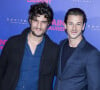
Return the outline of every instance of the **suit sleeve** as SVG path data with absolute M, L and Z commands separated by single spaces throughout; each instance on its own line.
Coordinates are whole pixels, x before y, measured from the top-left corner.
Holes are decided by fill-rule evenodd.
M 100 90 L 100 52 L 95 50 L 91 52 L 90 52 L 88 56 L 87 65 L 86 69 L 87 73 L 87 80 L 88 86 L 88 90 Z

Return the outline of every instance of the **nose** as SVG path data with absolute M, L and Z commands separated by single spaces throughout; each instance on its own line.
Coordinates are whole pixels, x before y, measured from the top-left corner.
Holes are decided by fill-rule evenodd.
M 41 22 L 40 23 L 39 21 L 37 25 L 39 29 L 41 26 Z
M 72 28 L 74 30 L 76 30 L 76 26 L 74 24 Z

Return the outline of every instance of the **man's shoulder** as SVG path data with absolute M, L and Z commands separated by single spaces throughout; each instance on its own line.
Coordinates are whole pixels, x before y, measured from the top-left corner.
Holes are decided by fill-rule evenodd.
M 98 51 L 99 51 L 95 46 L 88 42 L 86 42 L 86 46 L 89 50 Z
M 8 38 L 7 42 L 17 42 L 19 39 L 20 41 L 21 35 L 16 35 L 14 36 L 10 36 L 12 37 Z
M 66 42 L 67 44 L 68 39 L 64 39 L 60 41 L 59 46 L 62 47 Z
M 84 47 L 82 51 L 86 51 L 84 52 L 88 60 L 86 62 L 93 65 L 98 64 L 100 64 L 100 52 L 95 46 L 88 42 L 86 42 L 85 49 Z
M 87 41 L 84 49 L 83 47 L 83 51 L 84 51 L 89 55 L 93 55 L 91 56 L 97 55 L 95 56 L 99 55 L 100 57 L 100 52 L 95 46 L 88 42 Z
M 54 41 L 50 39 L 48 35 L 45 35 L 45 39 L 47 43 L 53 46 L 58 46 L 58 44 L 54 42 Z
M 15 45 L 15 46 L 21 43 L 24 43 L 26 41 L 27 33 L 26 35 L 23 31 L 22 33 L 9 37 L 6 43 L 6 45 L 11 45 L 11 46 Z
M 10 42 L 14 42 L 15 40 L 15 42 L 25 39 L 25 36 L 26 38 L 28 31 L 29 33 L 29 28 L 27 28 L 23 30 L 22 33 L 12 36 L 10 38 L 9 37 L 7 41 Z

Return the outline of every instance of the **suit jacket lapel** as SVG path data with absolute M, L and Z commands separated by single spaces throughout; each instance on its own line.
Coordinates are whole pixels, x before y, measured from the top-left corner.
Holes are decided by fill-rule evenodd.
M 19 64 L 17 65 L 22 66 L 20 65 L 22 62 L 24 53 L 25 45 L 27 38 L 27 34 L 29 31 L 30 30 L 25 30 L 23 34 L 22 32 L 22 36 L 20 37 L 17 49 L 18 49 L 18 55 L 17 53 L 18 57 L 18 60 L 17 60 Z M 16 52 L 16 51 L 15 50 L 15 52 Z
M 44 74 L 48 72 L 50 72 L 50 70 L 47 70 L 52 68 L 51 67 L 50 64 L 51 66 L 50 62 L 51 64 L 50 57 L 50 52 L 47 51 L 50 51 L 51 45 L 49 44 L 51 44 L 49 39 L 46 34 L 45 38 L 45 42 L 42 55 L 40 62 L 40 71 L 39 69 L 40 74 Z M 48 69 L 46 69 L 47 67 Z M 48 52 L 48 53 L 47 54 L 47 52 Z M 47 60 L 48 60 L 48 61 L 47 62 Z
M 75 59 L 78 60 L 78 56 L 79 56 L 79 54 L 81 54 L 81 50 L 85 45 L 86 44 L 86 41 L 84 37 L 83 39 L 73 53 L 72 56 L 70 56 L 70 58 L 67 61 L 65 66 L 63 72 L 61 73 L 61 60 L 60 60 L 60 66 L 59 66 L 60 68 L 59 68 L 59 72 L 61 73 L 62 76 L 66 72 L 70 65 L 70 63 L 73 63 Z M 77 59 L 76 58 L 77 58 Z

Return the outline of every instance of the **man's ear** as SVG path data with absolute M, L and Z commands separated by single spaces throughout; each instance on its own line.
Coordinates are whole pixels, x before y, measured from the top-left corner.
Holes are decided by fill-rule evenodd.
M 82 29 L 83 32 L 85 28 L 85 26 L 86 24 L 84 22 Z
M 64 28 L 67 29 L 67 26 L 65 22 L 64 24 Z
M 29 22 L 30 25 L 32 21 L 31 19 L 28 20 Z

